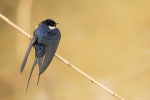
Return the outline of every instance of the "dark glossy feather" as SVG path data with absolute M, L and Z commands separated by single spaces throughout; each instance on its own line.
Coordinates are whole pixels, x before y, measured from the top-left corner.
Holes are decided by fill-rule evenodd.
M 48 19 L 40 23 L 38 27 L 35 29 L 33 38 L 30 43 L 24 58 L 23 63 L 22 63 L 20 72 L 22 72 L 24 68 L 29 54 L 33 45 L 34 45 L 35 49 L 35 58 L 30 74 L 27 85 L 26 92 L 28 89 L 28 88 L 32 74 L 33 71 L 35 66 L 36 66 L 37 63 L 39 67 L 39 73 L 38 78 L 37 85 L 39 84 L 40 76 L 46 69 L 52 60 L 54 56 L 59 43 L 61 37 L 60 32 L 58 28 L 55 28 L 56 24 L 56 22 L 50 19 Z
M 27 85 L 26 89 L 26 93 L 27 92 L 30 81 L 32 74 L 33 71 L 37 63 L 37 58 L 35 58 L 32 68 L 30 74 Z
M 36 37 L 33 37 L 30 43 L 28 48 L 24 57 L 24 59 L 21 66 L 20 72 L 22 72 L 25 66 L 27 59 L 32 47 L 36 40 Z
M 45 56 L 42 67 L 40 68 L 39 72 L 40 76 L 46 69 L 52 60 L 57 48 L 61 37 L 60 32 L 57 28 L 56 28 L 52 30 L 48 33 L 49 35 L 38 40 L 38 43 L 41 43 L 45 45 Z

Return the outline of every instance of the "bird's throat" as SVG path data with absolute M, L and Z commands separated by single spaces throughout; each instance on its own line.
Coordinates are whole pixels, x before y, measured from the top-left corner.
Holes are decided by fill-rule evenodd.
M 55 27 L 49 26 L 50 31 L 51 30 L 57 28 Z

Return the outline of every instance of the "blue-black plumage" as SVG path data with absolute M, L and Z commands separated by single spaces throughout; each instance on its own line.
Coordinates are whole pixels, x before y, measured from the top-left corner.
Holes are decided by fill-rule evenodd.
M 37 85 L 38 85 L 40 77 L 40 76 L 46 69 L 50 63 L 52 61 L 53 57 L 54 56 L 58 46 L 61 36 L 60 32 L 58 28 L 56 28 L 56 24 L 57 24 L 56 22 L 50 19 L 48 19 L 46 20 L 41 22 L 35 30 L 34 33 L 34 35 L 30 43 L 25 55 L 24 59 L 22 63 L 20 72 L 22 72 L 25 66 L 29 53 L 31 50 L 32 46 L 36 47 L 35 48 L 35 58 L 30 74 L 26 90 L 27 91 L 31 76 L 35 66 L 36 66 L 37 63 L 39 66 L 39 75 Z

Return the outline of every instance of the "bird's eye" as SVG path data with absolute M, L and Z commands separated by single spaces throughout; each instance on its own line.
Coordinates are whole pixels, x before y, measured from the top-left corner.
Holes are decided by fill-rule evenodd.
M 51 23 L 49 24 L 52 26 L 55 24 Z

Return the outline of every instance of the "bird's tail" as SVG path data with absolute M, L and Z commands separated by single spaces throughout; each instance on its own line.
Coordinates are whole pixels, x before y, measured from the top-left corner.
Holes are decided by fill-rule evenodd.
M 38 86 L 40 78 L 40 74 L 38 74 L 38 78 L 37 85 Z
M 36 40 L 36 37 L 33 37 L 30 43 L 28 48 L 24 57 L 24 59 L 21 66 L 20 72 L 22 72 L 25 66 L 27 59 L 32 47 Z
M 30 74 L 27 85 L 26 89 L 26 93 L 27 92 L 30 81 L 32 74 L 33 71 L 35 66 L 36 66 L 37 62 L 37 57 L 36 57 L 33 64 Z
M 38 59 L 39 71 L 41 69 L 43 60 L 43 57 L 42 57 L 38 58 Z M 37 86 L 38 86 L 40 78 L 40 73 L 38 76 Z

